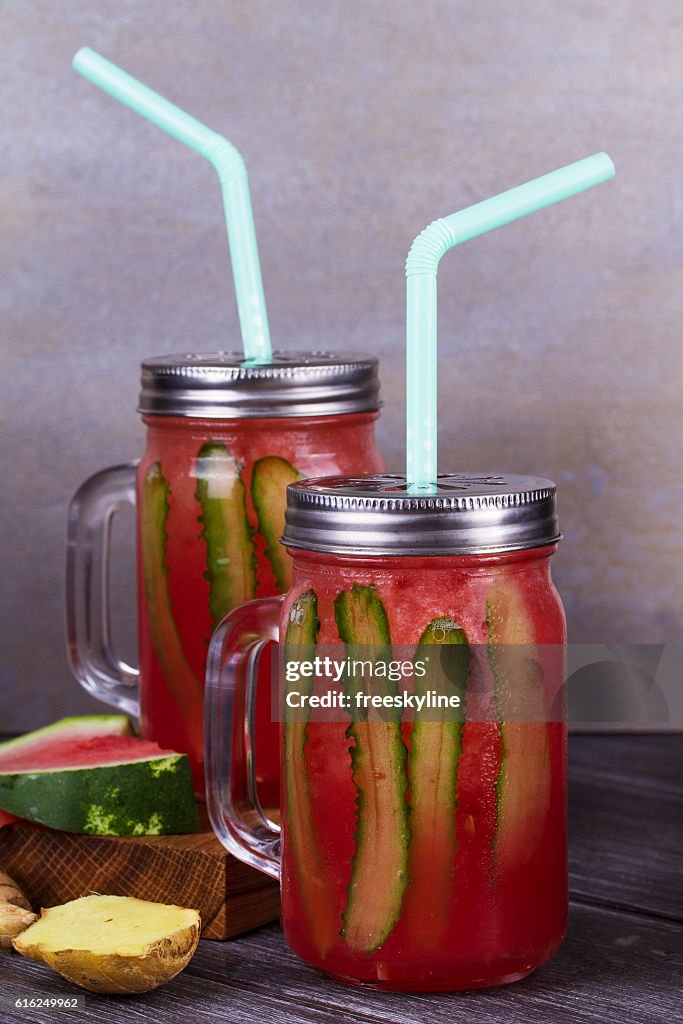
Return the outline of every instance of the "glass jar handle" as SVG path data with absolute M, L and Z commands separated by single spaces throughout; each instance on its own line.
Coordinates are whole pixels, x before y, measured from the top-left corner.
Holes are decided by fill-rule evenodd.
M 279 639 L 279 622 L 284 596 L 249 601 L 230 612 L 216 628 L 209 646 L 205 694 L 205 758 L 207 807 L 214 831 L 227 850 L 239 859 L 275 878 L 280 879 L 280 827 L 266 816 L 257 795 L 254 760 L 254 714 L 259 662 L 264 650 Z
M 82 484 L 71 501 L 68 520 L 66 582 L 66 618 L 68 655 L 71 668 L 78 682 L 92 696 L 134 717 L 139 717 L 139 671 L 118 658 L 112 648 L 108 583 L 111 525 L 114 514 L 123 505 L 136 506 L 136 462 L 108 468 L 93 475 Z

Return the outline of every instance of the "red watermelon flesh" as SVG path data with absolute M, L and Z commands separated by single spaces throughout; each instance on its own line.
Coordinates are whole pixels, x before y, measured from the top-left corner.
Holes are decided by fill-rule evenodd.
M 53 724 L 0 744 L 0 775 L 28 772 L 52 771 L 100 765 L 112 765 L 172 755 L 173 751 L 163 749 L 153 742 L 136 737 L 126 715 L 107 715 L 77 716 L 62 719 Z
M 49 740 L 36 741 L 5 752 L 0 746 L 0 773 L 37 772 L 43 770 L 67 769 L 93 765 L 125 763 L 170 755 L 174 751 L 164 750 L 154 742 L 130 736 L 99 736 L 91 738 L 75 738 L 61 737 Z

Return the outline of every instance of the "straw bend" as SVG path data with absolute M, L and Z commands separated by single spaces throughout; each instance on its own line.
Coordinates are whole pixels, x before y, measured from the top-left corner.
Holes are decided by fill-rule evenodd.
M 425 275 L 436 275 L 441 258 L 452 248 L 457 244 L 457 239 L 451 227 L 445 219 L 439 218 L 427 226 L 415 239 L 409 251 L 405 266 L 406 276 Z
M 247 180 L 247 171 L 245 162 L 240 152 L 224 137 L 215 133 L 201 146 L 201 154 L 209 161 L 220 176 L 226 180 Z

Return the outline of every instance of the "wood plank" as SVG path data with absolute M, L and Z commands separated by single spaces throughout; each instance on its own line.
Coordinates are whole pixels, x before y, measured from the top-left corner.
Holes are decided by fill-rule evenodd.
M 631 908 L 677 919 L 683 919 L 683 874 L 680 870 L 680 852 L 683 846 L 683 740 L 678 736 L 602 737 L 573 737 L 570 742 L 569 805 L 570 846 L 570 892 L 584 900 L 599 901 L 616 907 Z
M 577 776 L 587 773 L 607 784 L 627 786 L 639 789 L 662 788 L 674 790 L 680 793 L 683 785 L 683 737 L 679 734 L 640 734 L 631 735 L 571 735 L 569 740 L 570 774 Z
M 93 892 L 128 896 L 189 906 L 199 910 L 202 921 L 202 934 L 205 938 L 228 939 L 279 917 L 279 888 L 276 882 L 229 855 L 211 832 L 174 836 L 132 837 L 98 837 L 77 835 L 12 823 L 0 829 L 0 864 L 21 886 L 34 907 L 51 907 Z
M 271 925 L 229 944 L 203 942 L 187 970 L 167 986 L 145 996 L 120 999 L 86 994 L 86 1009 L 78 1015 L 79 1021 L 120 1022 L 124 1013 L 127 1020 L 185 1024 L 189 1013 L 197 1022 L 220 1021 L 229 1024 L 337 1024 L 341 1021 L 398 1024 L 450 1024 L 455 1018 L 473 1024 L 543 1024 L 601 1024 L 613 1020 L 623 1024 L 652 1024 L 680 1020 L 683 926 L 632 913 L 572 905 L 568 939 L 553 960 L 524 982 L 500 989 L 447 995 L 408 995 L 357 988 L 337 983 L 297 960 L 286 948 L 278 928 Z M 0 991 L 10 996 L 73 994 L 74 988 L 46 968 L 13 955 L 0 958 Z M 41 1024 L 54 1019 L 48 1012 L 22 1010 L 21 1020 Z

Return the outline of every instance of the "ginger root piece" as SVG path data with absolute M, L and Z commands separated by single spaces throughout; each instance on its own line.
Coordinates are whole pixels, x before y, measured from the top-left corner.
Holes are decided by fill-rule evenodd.
M 9 903 L 28 911 L 32 910 L 31 906 L 20 888 L 14 880 L 0 868 L 0 903 L 5 902 Z
M 37 920 L 37 915 L 28 910 L 7 901 L 0 901 L 0 950 L 12 949 L 12 939 L 16 937 L 30 925 Z
M 13 941 L 14 949 L 28 958 L 46 963 L 61 975 L 82 988 L 95 992 L 113 994 L 138 994 L 154 989 L 173 978 L 188 964 L 197 946 L 200 930 L 200 916 L 196 910 L 145 901 L 130 897 L 91 895 L 42 911 L 40 918 Z

